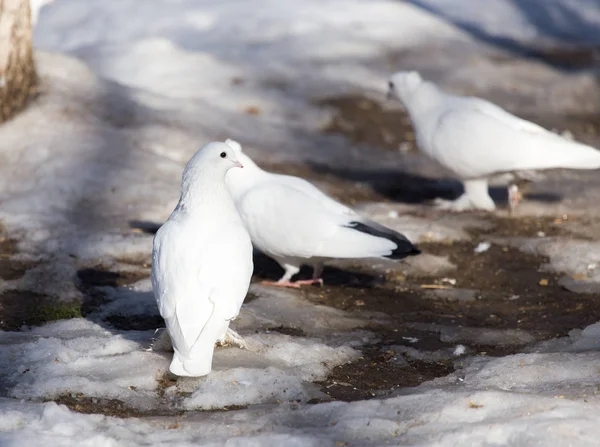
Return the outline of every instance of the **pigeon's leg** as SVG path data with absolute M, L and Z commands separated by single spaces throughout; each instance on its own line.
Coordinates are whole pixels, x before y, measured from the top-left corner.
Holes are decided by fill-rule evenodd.
M 487 179 L 472 179 L 463 181 L 464 189 L 464 193 L 457 199 L 453 201 L 449 201 L 441 199 L 436 199 L 435 204 L 437 208 L 459 212 L 468 210 L 479 209 L 491 211 L 495 209 L 495 205 L 488 191 L 488 184 Z
M 521 192 L 517 184 L 513 184 L 508 186 L 508 198 L 509 212 L 512 216 L 519 202 L 523 197 Z
M 265 285 L 279 287 L 296 288 L 300 288 L 300 284 L 296 282 L 290 282 L 291 278 L 300 271 L 300 267 L 295 265 L 287 264 L 289 263 L 280 262 L 285 271 L 284 275 L 276 282 L 272 281 L 261 281 L 260 284 Z
M 294 282 L 294 284 L 305 285 L 311 285 L 318 284 L 321 286 L 325 285 L 321 276 L 324 267 L 322 263 L 317 263 L 313 265 L 313 272 L 312 279 L 308 280 L 299 280 Z
M 243 337 L 238 334 L 237 332 L 230 328 L 228 328 L 226 332 L 222 338 L 217 341 L 217 345 L 224 346 L 236 346 L 242 349 L 247 349 L 247 344 Z
M 495 210 L 495 205 L 493 200 L 489 194 L 487 179 L 475 179 L 473 180 L 467 180 L 463 182 L 465 190 L 474 209 L 480 209 L 488 211 L 492 211 Z

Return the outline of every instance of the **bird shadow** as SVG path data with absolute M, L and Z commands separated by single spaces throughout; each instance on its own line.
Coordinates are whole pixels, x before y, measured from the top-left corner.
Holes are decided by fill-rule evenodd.
M 351 270 L 341 269 L 337 267 L 329 266 L 325 266 L 322 276 L 324 283 L 329 286 L 341 286 L 355 288 L 367 288 L 383 282 L 381 277 L 371 274 Z M 283 275 L 284 271 L 278 263 L 271 258 L 256 249 L 253 256 L 254 266 L 253 280 L 258 281 L 266 280 L 270 281 L 276 281 Z M 310 279 L 312 276 L 312 268 L 307 266 L 303 266 L 300 271 L 292 280 L 299 280 Z
M 310 167 L 314 172 L 324 175 L 330 175 L 346 181 L 368 184 L 376 194 L 399 203 L 412 204 L 426 204 L 437 198 L 448 200 L 453 200 L 459 197 L 464 191 L 462 184 L 458 180 L 446 179 L 437 179 L 396 169 L 369 169 L 341 168 L 323 164 L 310 163 Z M 549 203 L 561 201 L 561 195 L 547 192 L 534 192 L 526 194 L 527 199 L 537 201 Z M 507 187 L 497 186 L 491 186 L 489 190 L 491 198 L 499 204 L 508 204 Z
M 128 222 L 130 229 L 136 229 L 140 231 L 145 234 L 155 235 L 162 225 L 161 223 L 143 220 L 131 220 Z

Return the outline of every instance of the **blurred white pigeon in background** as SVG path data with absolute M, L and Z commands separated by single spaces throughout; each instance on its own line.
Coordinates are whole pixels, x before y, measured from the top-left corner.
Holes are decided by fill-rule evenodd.
M 324 261 L 331 258 L 353 258 L 386 257 L 394 260 L 421 253 L 404 235 L 360 216 L 351 209 L 327 196 L 306 180 L 296 177 L 270 173 L 261 169 L 243 152 L 238 142 L 227 140 L 244 166 L 244 170 L 231 170 L 226 177 L 227 185 L 249 233 L 254 246 L 277 261 L 286 272 L 277 282 L 264 281 L 263 284 L 297 288 L 302 284 L 322 283 L 321 275 Z M 313 279 L 306 281 L 290 281 L 304 263 L 313 265 Z
M 592 147 L 568 140 L 537 125 L 514 116 L 498 106 L 479 98 L 454 96 L 444 93 L 433 83 L 423 80 L 417 71 L 395 73 L 390 78 L 388 96 L 398 98 L 408 111 L 415 131 L 417 144 L 422 151 L 451 171 L 464 183 L 464 194 L 454 201 L 445 201 L 438 199 L 440 207 L 457 211 L 472 209 L 494 210 L 495 205 L 488 191 L 488 178 L 503 174 L 512 174 L 517 179 L 529 178 L 533 171 L 557 168 L 582 169 L 600 169 L 600 152 Z M 517 204 L 520 196 L 517 185 L 511 184 L 508 190 L 511 211 Z
M 42 8 L 46 5 L 51 4 L 55 2 L 55 0 L 30 0 L 30 4 L 31 24 L 32 28 L 37 24 L 40 12 Z
M 157 232 L 154 239 L 152 273 L 153 289 L 161 315 L 165 321 L 175 352 L 169 371 L 180 376 L 203 376 L 211 372 L 214 347 L 216 341 L 242 343 L 241 338 L 229 328 L 229 322 L 237 316 L 248 290 L 253 268 L 251 241 L 225 184 L 225 174 L 233 167 L 242 167 L 232 149 L 224 143 L 214 142 L 204 146 L 189 161 L 183 173 L 180 200 L 168 220 Z

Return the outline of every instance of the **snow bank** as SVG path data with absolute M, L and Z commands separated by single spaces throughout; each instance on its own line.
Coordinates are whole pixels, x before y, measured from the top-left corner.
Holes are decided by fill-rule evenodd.
M 0 384 L 9 396 L 30 399 L 51 399 L 66 395 L 77 397 L 119 399 L 129 407 L 147 411 L 160 408 L 215 409 L 236 405 L 328 399 L 312 382 L 324 380 L 335 366 L 354 360 L 361 354 L 350 345 L 358 346 L 372 339 L 368 332 L 356 333 L 352 330 L 368 324 L 370 316 L 353 317 L 345 312 L 319 306 L 312 306 L 298 294 L 285 291 L 263 291 L 262 286 L 253 289 L 259 296 L 243 308 L 240 318 L 233 324 L 245 337 L 250 349 L 218 348 L 215 353 L 212 373 L 207 377 L 189 379 L 181 378 L 164 390 L 164 398 L 159 394 L 160 382 L 165 376 L 172 353 L 152 348 L 156 335 L 154 329 L 145 331 L 118 331 L 109 324 L 111 317 L 134 318 L 157 317 L 158 313 L 149 280 L 143 280 L 131 287 L 116 289 L 108 295 L 109 303 L 90 316 L 94 321 L 79 319 L 60 321 L 19 333 L 2 333 L 6 341 L 0 345 L 0 365 L 6 373 Z M 268 329 L 303 323 L 308 332 L 321 337 L 291 337 Z M 291 319 L 295 314 L 301 319 Z M 317 322 L 313 327 L 309 321 Z

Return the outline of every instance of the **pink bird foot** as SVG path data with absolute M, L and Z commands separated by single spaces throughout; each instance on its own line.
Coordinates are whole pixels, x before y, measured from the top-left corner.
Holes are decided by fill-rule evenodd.
M 303 280 L 299 280 L 294 282 L 295 284 L 304 285 L 313 285 L 318 284 L 322 287 L 324 284 L 323 279 L 321 278 L 315 278 L 317 279 Z
M 300 285 L 296 282 L 284 281 L 281 282 L 277 281 L 261 281 L 259 284 L 261 285 L 277 287 L 292 288 L 299 289 Z
M 261 281 L 260 283 L 261 285 L 278 287 L 291 288 L 299 289 L 303 285 L 311 285 L 318 284 L 321 286 L 325 285 L 322 278 L 316 278 L 318 279 L 303 280 L 293 281 L 295 282 L 287 281 Z

